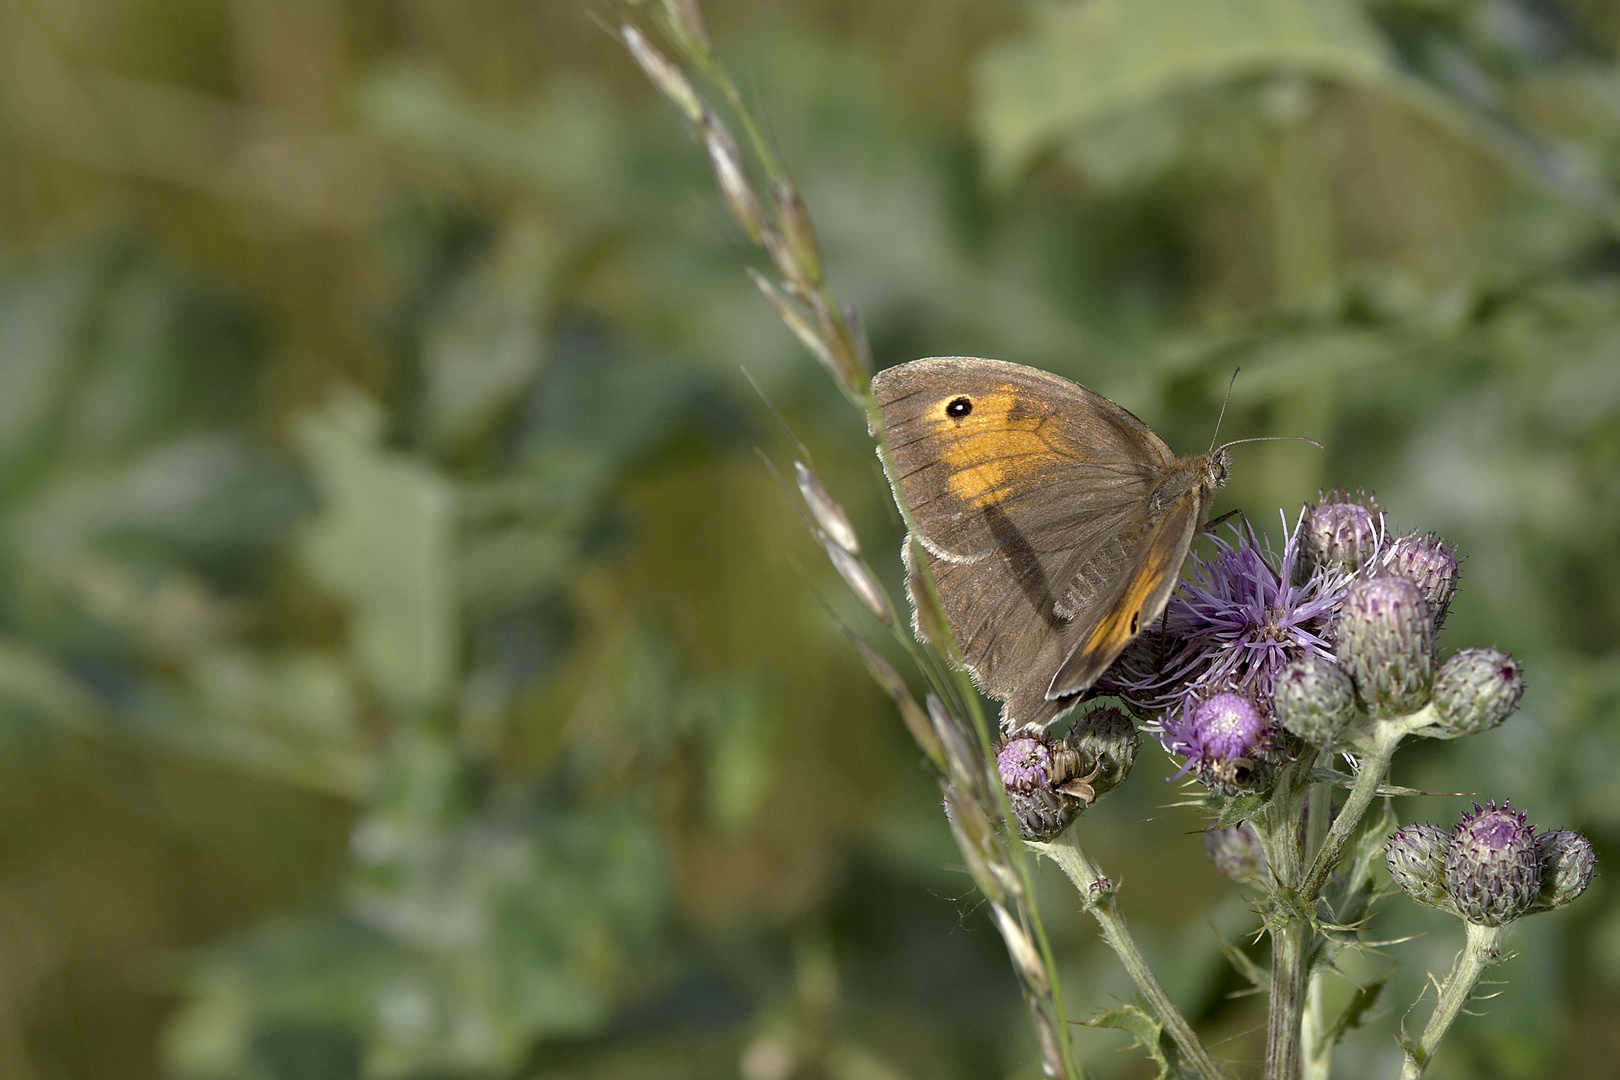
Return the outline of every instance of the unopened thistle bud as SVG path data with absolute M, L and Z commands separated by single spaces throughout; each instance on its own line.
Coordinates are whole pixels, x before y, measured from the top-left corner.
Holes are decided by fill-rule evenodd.
M 1258 833 L 1250 823 L 1244 821 L 1232 826 L 1211 829 L 1205 833 L 1206 850 L 1214 866 L 1225 876 L 1239 883 L 1264 884 L 1269 883 L 1269 864 Z
M 1387 546 L 1380 563 L 1389 570 L 1412 581 L 1424 595 L 1437 630 L 1443 622 L 1456 591 L 1460 569 L 1455 546 L 1446 544 L 1435 533 L 1413 533 L 1398 538 Z
M 1521 917 L 1541 895 L 1541 860 L 1532 826 L 1525 824 L 1525 814 L 1512 811 L 1505 803 L 1498 809 L 1493 801 L 1485 810 L 1476 806 L 1473 814 L 1465 814 L 1453 833 L 1446 860 L 1446 890 L 1453 904 L 1467 921 L 1485 926 L 1498 926 Z
M 1591 881 L 1595 867 L 1595 855 L 1591 843 L 1581 835 L 1568 830 L 1556 830 L 1536 836 L 1536 849 L 1540 860 L 1541 876 L 1540 893 L 1529 909 L 1530 913 L 1553 910 L 1565 906 L 1583 893 Z
M 1380 525 L 1377 513 L 1367 496 L 1359 495 L 1353 498 L 1344 492 L 1336 490 L 1325 495 L 1319 504 L 1307 508 L 1302 538 L 1307 564 L 1311 566 L 1324 566 L 1345 571 L 1355 571 L 1365 564 L 1376 550 L 1380 537 Z
M 1442 738 L 1453 738 L 1485 731 L 1500 725 L 1516 708 L 1523 691 L 1522 669 L 1511 656 L 1491 648 L 1470 648 L 1458 652 L 1442 665 L 1434 681 L 1433 704 L 1439 723 L 1419 733 Z
M 1386 864 L 1393 880 L 1409 897 L 1422 904 L 1455 913 L 1456 909 L 1446 889 L 1446 860 L 1452 837 L 1447 831 L 1425 823 L 1414 823 L 1403 827 L 1392 835 L 1386 845 Z
M 1377 717 L 1399 716 L 1417 711 L 1428 701 L 1433 677 L 1433 626 L 1425 599 L 1415 585 L 1404 577 L 1386 573 L 1354 581 L 1347 591 L 1337 621 L 1337 655 L 1372 714 Z
M 1233 796 L 1264 791 L 1274 778 L 1273 730 L 1248 697 L 1234 693 L 1222 693 L 1183 705 L 1179 713 L 1162 721 L 1167 750 L 1187 757 L 1183 772 L 1191 771 L 1202 784 L 1223 795 Z
M 1349 676 L 1330 658 L 1314 653 L 1306 653 L 1289 662 L 1278 675 L 1274 687 L 1274 712 L 1279 722 L 1288 730 L 1314 746 L 1325 747 L 1335 743 L 1357 712 L 1354 688 Z
M 1140 738 L 1133 722 L 1122 710 L 1112 707 L 1099 707 L 1081 714 L 1068 739 L 1080 753 L 1091 791 L 1090 802 L 1123 784 L 1131 770 L 1140 745 Z
M 1096 798 L 1084 774 L 1081 753 L 1069 742 L 1056 739 L 1044 732 L 1026 730 L 1013 736 L 997 748 L 997 768 L 1008 797 L 1015 824 L 1025 840 L 1046 841 L 1059 835 Z

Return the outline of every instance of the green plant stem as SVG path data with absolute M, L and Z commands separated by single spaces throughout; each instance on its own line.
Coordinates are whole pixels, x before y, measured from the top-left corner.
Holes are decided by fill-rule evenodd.
M 1307 974 L 1305 1005 L 1300 1023 L 1301 1075 L 1304 1080 L 1328 1080 L 1331 1069 L 1331 1046 L 1324 1045 L 1325 1029 L 1323 993 L 1323 972 Z M 1309 785 L 1306 796 L 1305 837 L 1302 851 L 1306 857 L 1320 852 L 1325 841 L 1332 812 L 1332 789 L 1327 783 L 1317 782 Z M 1322 751 L 1317 755 L 1316 766 L 1326 767 L 1332 764 L 1332 751 Z
M 1466 940 L 1441 991 L 1435 1008 L 1417 1044 L 1406 1048 L 1407 1054 L 1401 1080 L 1417 1080 L 1428 1065 L 1440 1041 L 1466 1004 L 1485 969 L 1501 959 L 1500 946 L 1507 929 L 1507 925 L 1490 927 L 1468 922 L 1466 926 Z
M 1271 929 L 1272 958 L 1265 1072 L 1266 1080 L 1295 1080 L 1299 1075 L 1301 1019 L 1305 1003 L 1305 974 L 1314 932 L 1308 919 L 1299 914 L 1282 921 Z
M 1406 734 L 1429 723 L 1433 717 L 1428 706 L 1416 713 L 1376 722 L 1364 750 L 1360 767 L 1344 804 L 1333 820 L 1302 877 L 1300 871 L 1305 852 L 1298 822 L 1309 797 L 1311 809 L 1310 833 L 1317 836 L 1330 804 L 1324 793 L 1309 792 L 1295 772 L 1285 773 L 1267 810 L 1253 822 L 1261 829 L 1277 887 L 1269 922 L 1272 939 L 1272 972 L 1265 1075 L 1268 1080 L 1295 1080 L 1301 1076 L 1301 1041 L 1308 1033 L 1305 1055 L 1312 1080 L 1327 1076 L 1329 1047 L 1321 1046 L 1320 994 L 1307 992 L 1306 976 L 1315 931 L 1310 917 L 1322 889 L 1383 782 L 1396 749 Z M 1317 1010 L 1305 1033 L 1307 1007 Z
M 1314 933 L 1307 903 L 1300 902 L 1298 890 L 1304 859 L 1302 820 L 1310 785 L 1303 781 L 1311 763 L 1303 762 L 1288 767 L 1278 781 L 1273 798 L 1251 821 L 1260 833 L 1276 888 L 1267 921 L 1272 952 L 1265 1074 L 1268 1080 L 1296 1080 L 1299 1075 L 1301 1020 L 1306 1002 L 1305 979 Z
M 1328 783 L 1319 782 L 1309 785 L 1306 808 L 1306 833 L 1304 852 L 1312 856 L 1321 851 L 1327 835 L 1332 814 L 1332 788 Z M 1333 756 L 1330 751 L 1323 751 L 1317 756 L 1316 766 L 1323 767 L 1331 766 Z
M 1323 992 L 1324 973 L 1319 970 L 1307 976 L 1305 1009 L 1301 1021 L 1302 1080 L 1328 1080 L 1331 1070 L 1331 1045 L 1324 1045 L 1325 1027 Z M 1306 806 L 1306 835 L 1303 850 L 1306 855 L 1313 855 L 1321 850 L 1327 833 L 1332 810 L 1332 789 L 1327 783 L 1317 782 L 1309 785 Z M 1332 763 L 1332 752 L 1323 750 L 1318 756 L 1316 766 L 1325 767 Z
M 1301 1024 L 1301 1080 L 1327 1080 L 1331 1072 L 1331 1045 L 1325 1042 L 1323 995 L 1324 989 L 1324 971 L 1319 968 L 1307 976 L 1306 1002 Z
M 1049 843 L 1028 843 L 1029 848 L 1052 859 L 1075 885 L 1085 907 L 1098 922 L 1105 942 L 1112 948 L 1186 1061 L 1206 1080 L 1225 1080 L 1227 1074 L 1203 1046 L 1191 1027 L 1147 965 L 1116 908 L 1113 889 L 1081 849 L 1072 829 Z
M 1335 818 L 1299 889 L 1300 898 L 1308 905 L 1314 901 L 1337 864 L 1346 844 L 1358 825 L 1383 782 L 1394 753 L 1400 742 L 1424 713 L 1420 712 L 1412 716 L 1377 722 L 1368 747 L 1363 755 L 1359 771 L 1343 806 Z

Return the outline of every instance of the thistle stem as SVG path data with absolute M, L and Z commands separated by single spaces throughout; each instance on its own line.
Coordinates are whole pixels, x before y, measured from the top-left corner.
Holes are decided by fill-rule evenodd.
M 1374 730 L 1370 746 L 1363 755 L 1359 771 L 1343 806 L 1335 818 L 1300 887 L 1300 896 L 1307 903 L 1313 902 L 1337 864 L 1346 844 L 1361 820 L 1383 782 L 1394 753 L 1403 737 L 1414 727 L 1411 722 L 1423 713 L 1409 717 L 1379 722 Z
M 1331 1043 L 1325 1043 L 1324 990 L 1324 973 L 1320 970 L 1307 975 L 1306 1000 L 1300 1028 L 1302 1080 L 1328 1080 L 1331 1070 Z M 1332 811 L 1332 789 L 1327 783 L 1318 782 L 1309 785 L 1306 807 L 1306 835 L 1303 850 L 1308 857 L 1320 851 L 1325 839 Z M 1325 767 L 1331 764 L 1332 755 L 1329 750 L 1318 754 L 1317 766 Z
M 1301 1016 L 1305 1001 L 1305 975 L 1313 932 L 1307 919 L 1295 915 L 1271 930 L 1272 959 L 1265 1073 L 1266 1080 L 1295 1080 L 1299 1077 Z
M 1401 1080 L 1418 1080 L 1430 1061 L 1439 1043 L 1470 997 L 1486 967 L 1501 961 L 1500 946 L 1507 929 L 1506 925 L 1490 927 L 1468 922 L 1466 926 L 1466 940 L 1441 991 L 1435 1008 L 1416 1046 L 1408 1046 Z
M 1301 1075 L 1304 1080 L 1327 1080 L 1331 1072 L 1331 1043 L 1325 1042 L 1323 997 L 1324 972 L 1319 968 L 1308 976 L 1306 990 L 1306 1003 L 1301 1025 Z
M 1274 797 L 1252 821 L 1261 834 L 1276 886 L 1269 923 L 1272 957 L 1265 1074 L 1268 1080 L 1296 1080 L 1299 1076 L 1301 1019 L 1306 1003 L 1305 980 L 1314 933 L 1308 907 L 1298 891 L 1304 859 L 1302 822 L 1309 785 L 1302 782 L 1305 766 L 1296 763 L 1280 777 Z
M 1206 1080 L 1226 1080 L 1227 1074 L 1203 1046 L 1191 1027 L 1152 972 L 1126 927 L 1115 905 L 1113 888 L 1081 849 L 1072 829 L 1049 843 L 1026 843 L 1029 848 L 1052 859 L 1075 885 L 1085 907 L 1098 922 L 1105 942 L 1112 948 L 1186 1061 Z

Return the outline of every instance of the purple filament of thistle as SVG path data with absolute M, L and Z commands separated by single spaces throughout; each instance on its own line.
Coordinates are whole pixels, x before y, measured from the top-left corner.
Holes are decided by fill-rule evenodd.
M 1268 710 L 1274 678 L 1288 659 L 1304 651 L 1331 656 L 1331 645 L 1322 632 L 1342 599 L 1350 574 L 1319 567 L 1297 584 L 1293 581 L 1302 556 L 1301 523 L 1290 530 L 1281 557 L 1246 522 L 1234 528 L 1234 541 L 1215 537 L 1217 551 L 1207 559 L 1195 555 L 1190 561 L 1191 573 L 1168 602 L 1157 650 L 1146 662 L 1127 653 L 1123 663 L 1111 671 L 1104 688 L 1149 711 L 1173 707 L 1178 700 L 1213 690 L 1244 690 Z

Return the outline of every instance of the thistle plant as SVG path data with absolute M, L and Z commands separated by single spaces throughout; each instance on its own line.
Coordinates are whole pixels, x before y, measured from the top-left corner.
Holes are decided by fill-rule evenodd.
M 845 631 L 918 745 L 940 785 L 944 816 L 1004 943 L 1031 1013 L 1045 1076 L 1080 1079 L 1052 949 L 1034 894 L 1031 853 L 1060 867 L 1142 997 L 1092 1022 L 1129 1031 L 1169 1076 L 1229 1077 L 1233 1072 L 1207 1049 L 1149 968 L 1117 908 L 1118 887 L 1080 847 L 1083 814 L 1128 777 L 1144 734 L 1181 762 L 1177 774 L 1202 818 L 1210 858 L 1221 872 L 1249 888 L 1270 945 L 1270 972 L 1248 972 L 1269 994 L 1264 1074 L 1270 1080 L 1328 1077 L 1332 1047 L 1368 1013 L 1383 982 L 1353 999 L 1338 1018 L 1324 1016 L 1322 985 L 1345 950 L 1369 950 L 1366 928 L 1377 906 L 1396 893 L 1464 920 L 1464 945 L 1417 1040 L 1398 1032 L 1406 1078 L 1420 1077 L 1487 966 L 1503 962 L 1502 942 L 1514 920 L 1567 905 L 1585 889 L 1595 867 L 1591 844 L 1568 830 L 1539 833 L 1505 803 L 1473 808 L 1450 832 L 1420 822 L 1398 827 L 1392 800 L 1416 793 L 1387 782 L 1394 754 L 1409 737 L 1448 739 L 1489 732 L 1516 709 L 1524 682 L 1518 663 L 1494 649 L 1468 647 L 1443 658 L 1436 639 L 1460 579 L 1457 549 L 1430 532 L 1395 534 L 1368 496 L 1331 491 L 1287 522 L 1280 552 L 1245 521 L 1212 539 L 1210 555 L 1195 555 L 1162 617 L 1144 630 L 1095 685 L 1066 734 L 1024 728 L 995 741 L 912 538 L 903 550 L 913 625 L 900 621 L 844 511 L 807 460 L 794 462 L 795 489 L 806 524 L 843 580 L 914 670 L 908 678 L 861 632 Z M 830 290 L 807 205 L 712 49 L 694 0 L 640 0 L 621 24 L 616 32 L 649 79 L 674 106 L 708 156 L 723 202 L 770 269 L 747 271 L 782 320 L 866 417 L 886 465 L 891 463 L 869 382 L 873 362 L 859 317 Z M 744 135 L 747 156 L 698 83 L 716 93 Z M 913 536 L 910 509 L 896 498 Z

